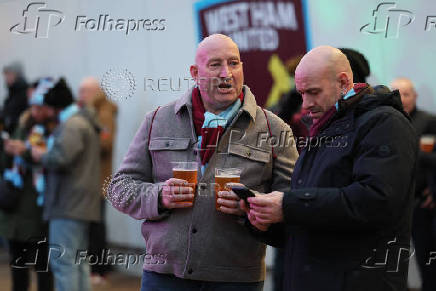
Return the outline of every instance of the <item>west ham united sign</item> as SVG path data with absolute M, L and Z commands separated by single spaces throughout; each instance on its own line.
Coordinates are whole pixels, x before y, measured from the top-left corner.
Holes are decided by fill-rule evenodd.
M 245 83 L 252 89 L 259 105 L 270 104 L 282 94 L 291 88 L 291 81 L 284 64 L 287 60 L 301 54 L 305 53 L 310 44 L 308 44 L 308 32 L 305 28 L 304 5 L 304 0 L 273 0 L 231 1 L 216 0 L 212 1 L 200 1 L 194 4 L 194 15 L 197 21 L 198 33 L 198 41 L 209 35 L 216 33 L 221 33 L 229 36 L 238 44 L 244 66 Z

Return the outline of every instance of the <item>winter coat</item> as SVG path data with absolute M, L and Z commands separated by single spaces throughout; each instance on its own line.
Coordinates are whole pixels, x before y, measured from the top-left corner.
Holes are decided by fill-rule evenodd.
M 376 94 L 372 88 L 368 87 L 346 101 L 340 99 L 338 111 L 312 140 L 310 145 L 304 149 L 296 165 L 291 184 L 291 190 L 285 192 L 283 200 L 284 223 L 272 225 L 266 233 L 254 232 L 257 236 L 270 244 L 285 247 L 285 291 L 372 291 L 407 290 L 407 280 L 412 211 L 414 196 L 416 161 L 418 145 L 415 130 L 403 109 L 398 91 L 386 94 Z
M 42 156 L 42 163 L 47 170 L 47 177 L 44 210 L 44 219 L 49 220 L 58 218 L 62 218 L 89 221 L 100 221 L 100 147 L 99 132 L 100 128 L 96 119 L 89 111 L 82 109 L 64 122 L 58 125 L 53 134 L 54 140 L 53 146 L 47 153 Z

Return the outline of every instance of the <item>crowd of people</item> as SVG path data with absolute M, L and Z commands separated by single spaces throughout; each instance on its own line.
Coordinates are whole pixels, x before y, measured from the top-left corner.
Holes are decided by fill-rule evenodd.
M 4 104 L 2 118 L 0 208 L 0 236 L 5 240 L 10 256 L 12 291 L 29 291 L 29 268 L 36 270 L 38 291 L 59 290 L 91 290 L 90 278 L 97 283 L 104 281 L 108 269 L 106 265 L 94 265 L 91 278 L 88 264 L 75 264 L 77 250 L 86 250 L 98 257 L 102 256 L 106 240 L 104 220 L 104 198 L 102 188 L 102 180 L 112 172 L 112 147 L 115 129 L 117 107 L 106 98 L 96 79 L 92 77 L 85 78 L 80 86 L 77 101 L 74 96 L 64 77 L 57 80 L 49 77 L 41 78 L 28 85 L 25 80 L 20 64 L 14 63 L 3 70 L 9 94 Z
M 369 63 L 363 55 L 352 49 L 320 46 L 290 61 L 288 69 L 296 84 L 270 111 L 257 105 L 255 95 L 246 84 L 238 47 L 229 36 L 214 34 L 201 41 L 189 70 L 196 84 L 177 100 L 154 109 L 146 115 L 103 198 L 101 184 L 111 173 L 112 146 L 115 133 L 116 106 L 107 100 L 96 79 L 90 77 L 83 79 L 76 102 L 65 79 L 42 78 L 27 86 L 19 65 L 15 64 L 4 68 L 4 76 L 10 93 L 3 106 L 3 122 L 0 197 L 0 236 L 6 239 L 10 255 L 13 290 L 28 290 L 29 276 L 22 250 L 44 249 L 43 260 L 34 263 L 35 270 L 47 270 L 38 274 L 38 290 L 91 290 L 89 265 L 74 263 L 77 250 L 87 249 L 98 254 L 105 242 L 104 197 L 117 209 L 143 222 L 141 229 L 147 254 L 165 259 L 158 263 L 144 262 L 141 290 L 263 290 L 266 272 L 265 263 L 266 244 L 278 248 L 274 262 L 274 290 L 300 291 L 325 290 L 329 291 L 406 290 L 410 257 L 416 255 L 424 291 L 436 290 L 436 217 L 435 213 L 436 173 L 436 116 L 417 108 L 417 94 L 411 79 L 395 78 L 389 86 L 370 86 L 366 80 L 370 73 Z M 174 175 L 173 162 L 196 162 L 194 183 Z M 217 189 L 216 169 L 239 169 L 239 181 Z M 293 143 L 269 142 L 288 134 L 295 139 Z M 246 190 L 252 197 L 241 198 L 232 187 Z M 53 245 L 60 246 L 63 255 L 49 254 Z M 103 266 L 93 272 L 103 277 L 108 270 Z M 27 252 L 24 257 L 31 258 L 32 252 Z

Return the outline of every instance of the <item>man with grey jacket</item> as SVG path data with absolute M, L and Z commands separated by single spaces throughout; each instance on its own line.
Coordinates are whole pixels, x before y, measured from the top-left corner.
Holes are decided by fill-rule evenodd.
M 57 117 L 59 124 L 48 141 L 46 148 L 32 147 L 33 160 L 40 161 L 47 171 L 44 193 L 44 219 L 49 221 L 49 243 L 53 249 L 50 256 L 50 264 L 55 280 L 56 291 L 90 291 L 89 274 L 89 265 L 83 260 L 77 261 L 78 254 L 82 255 L 88 246 L 88 229 L 90 221 L 100 221 L 100 191 L 99 186 L 100 176 L 100 160 L 99 127 L 95 119 L 90 112 L 80 108 L 74 103 L 72 94 L 64 79 L 61 78 L 44 96 L 44 104 L 51 108 L 52 115 Z
M 145 220 L 142 229 L 147 255 L 145 259 L 141 290 L 262 290 L 265 276 L 265 245 L 256 241 L 244 226 L 244 213 L 239 207 L 238 198 L 233 192 L 221 191 L 215 206 L 215 168 L 241 168 L 240 182 L 251 189 L 263 193 L 272 190 L 287 189 L 290 184 L 290 178 L 298 155 L 293 140 L 291 129 L 280 119 L 269 111 L 262 110 L 257 104 L 254 96 L 244 82 L 243 70 L 237 45 L 227 36 L 216 34 L 204 39 L 199 45 L 196 53 L 195 64 L 190 67 L 190 72 L 197 84 L 180 98 L 149 113 L 136 134 L 120 167 L 108 188 L 107 196 L 114 207 L 136 219 Z M 182 180 L 173 178 L 171 162 L 198 162 L 198 185 L 196 193 Z M 282 136 L 286 141 L 271 143 L 273 137 L 276 141 Z M 194 199 L 193 203 L 179 202 Z

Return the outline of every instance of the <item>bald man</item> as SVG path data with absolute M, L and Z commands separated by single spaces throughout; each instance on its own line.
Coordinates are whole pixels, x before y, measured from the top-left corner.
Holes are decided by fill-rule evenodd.
M 298 155 L 289 126 L 271 112 L 262 110 L 256 103 L 254 95 L 244 83 L 243 67 L 237 45 L 227 36 L 216 34 L 204 39 L 199 45 L 196 53 L 195 64 L 190 67 L 190 72 L 197 84 L 178 99 L 147 114 L 131 144 L 122 164 L 109 186 L 108 197 L 114 207 L 136 219 L 146 220 L 142 225 L 146 253 L 142 283 L 142 290 L 262 290 L 265 276 L 265 244 L 257 241 L 245 226 L 245 214 L 240 208 L 236 194 L 220 188 L 215 196 L 215 169 L 240 168 L 240 182 L 253 190 L 264 193 L 276 190 L 283 191 L 288 188 L 294 164 Z M 173 178 L 173 162 L 197 162 L 197 187 L 184 180 Z M 289 138 L 278 143 L 269 142 L 273 138 Z
M 408 253 L 410 236 L 410 221 L 413 198 L 417 142 L 414 130 L 401 105 L 401 100 L 397 91 L 378 96 L 368 84 L 353 84 L 353 76 L 347 59 L 338 49 L 323 45 L 312 50 L 303 57 L 296 70 L 296 87 L 303 97 L 303 108 L 309 112 L 314 122 L 310 130 L 311 138 L 296 164 L 290 187 L 285 193 L 278 191 L 248 199 L 250 205 L 240 205 L 246 210 L 254 234 L 270 244 L 285 247 L 285 291 L 330 291 L 407 290 Z
M 104 189 L 104 184 L 110 177 L 112 173 L 112 151 L 116 129 L 117 107 L 114 103 L 107 99 L 97 79 L 93 77 L 85 77 L 80 84 L 78 97 L 80 105 L 89 107 L 96 115 L 101 127 L 100 138 L 100 189 Z M 105 221 L 106 205 L 103 190 L 101 190 L 101 221 L 91 223 L 89 229 L 89 253 L 98 258 L 97 261 L 106 261 L 104 249 L 107 249 L 106 238 L 106 226 Z M 91 264 L 91 282 L 94 284 L 101 284 L 105 282 L 105 277 L 109 270 L 108 266 L 104 264 Z
M 404 110 L 409 114 L 411 114 L 416 108 L 417 94 L 415 90 L 414 86 L 410 79 L 404 78 L 398 78 L 391 82 L 391 88 L 395 90 L 399 90 L 401 96 L 401 100 L 403 105 Z
M 436 192 L 436 152 L 426 152 L 421 150 L 419 153 L 416 178 L 415 199 L 416 201 L 413 215 L 412 230 L 412 235 L 416 252 L 416 257 L 419 268 L 422 281 L 421 291 L 425 291 L 436 290 L 436 261 L 431 260 L 432 253 L 436 252 L 436 220 L 434 199 Z M 399 90 L 404 109 L 409 115 L 419 138 L 425 135 L 436 136 L 436 117 L 429 113 L 421 110 L 416 107 L 417 93 L 411 80 L 406 78 L 398 78 L 391 82 L 391 88 Z

